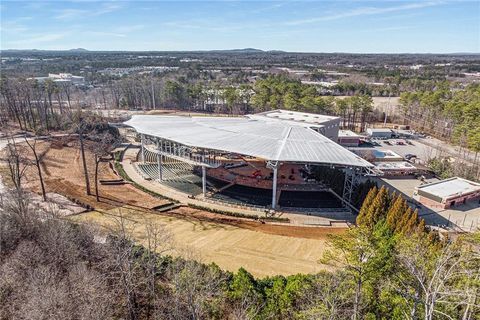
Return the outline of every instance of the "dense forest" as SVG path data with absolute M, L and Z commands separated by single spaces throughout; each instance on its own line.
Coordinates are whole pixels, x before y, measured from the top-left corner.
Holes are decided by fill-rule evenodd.
M 417 130 L 424 131 L 448 141 L 460 147 L 456 163 L 449 161 L 448 157 L 438 157 L 430 160 L 429 166 L 441 177 L 449 177 L 458 175 L 473 179 L 479 176 L 478 157 L 480 150 L 480 84 L 471 84 L 463 90 L 454 90 L 444 83 L 433 90 L 408 92 L 402 93 L 400 100 L 405 121 L 414 125 Z M 473 163 L 463 163 L 465 158 L 474 153 Z M 459 161 L 463 165 L 458 165 Z

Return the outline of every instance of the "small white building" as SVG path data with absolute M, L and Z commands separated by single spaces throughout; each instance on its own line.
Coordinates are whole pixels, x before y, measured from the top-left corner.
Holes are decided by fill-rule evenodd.
M 339 130 L 338 137 L 338 143 L 343 146 L 348 147 L 358 147 L 360 143 L 362 136 L 361 136 L 350 130 Z
M 401 162 L 405 159 L 400 155 L 391 150 L 382 149 L 368 148 L 349 148 L 349 150 L 370 162 Z
M 375 167 L 384 173 L 385 176 L 401 176 L 412 175 L 419 172 L 418 168 L 417 168 L 413 165 L 411 163 L 405 162 L 374 162 Z
M 367 128 L 366 132 L 369 137 L 374 138 L 386 139 L 391 138 L 395 135 L 394 134 L 393 130 L 386 128 Z
M 65 73 L 53 74 L 49 73 L 48 78 L 53 79 L 53 81 L 58 82 L 70 82 L 74 84 L 82 84 L 85 82 L 85 78 L 81 76 L 76 76 L 69 73 Z

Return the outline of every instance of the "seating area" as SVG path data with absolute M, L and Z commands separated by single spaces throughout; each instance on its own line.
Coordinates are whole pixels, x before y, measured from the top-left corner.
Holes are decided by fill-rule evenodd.
M 202 193 L 202 179 L 199 172 L 196 172 L 192 166 L 186 163 L 175 161 L 165 161 L 162 167 L 162 184 L 166 185 L 172 188 L 187 194 L 196 196 Z M 137 168 L 139 172 L 144 178 L 149 179 L 157 180 L 159 176 L 157 163 L 137 163 Z M 229 183 L 213 178 L 209 178 L 207 181 L 207 191 L 215 192 L 228 184 Z
M 230 183 L 222 179 L 217 179 L 210 174 L 216 170 L 209 169 L 207 173 L 207 190 L 211 195 L 212 199 L 228 203 L 251 206 L 268 207 L 271 205 L 272 197 L 272 190 L 269 188 L 258 188 L 240 184 L 236 184 L 226 187 Z M 330 192 L 325 190 L 309 190 L 308 185 L 300 185 L 292 184 L 288 190 L 282 190 L 278 201 L 278 205 L 285 208 L 326 209 L 342 208 L 342 202 Z M 200 169 L 187 163 L 166 157 L 163 159 L 162 174 L 162 184 L 187 194 L 195 196 L 202 194 L 202 181 Z M 158 166 L 156 162 L 156 155 L 150 152 L 146 152 L 146 163 L 137 163 L 136 167 L 140 174 L 146 179 L 158 180 L 159 176 Z M 290 184 L 283 184 L 282 189 Z M 295 188 L 298 187 L 302 186 L 305 188 Z
M 330 192 L 326 191 L 282 191 L 278 204 L 282 207 L 290 207 L 313 208 L 342 208 L 342 202 Z
M 268 189 L 255 188 L 239 185 L 233 185 L 213 195 L 213 198 L 227 202 L 247 203 L 252 205 L 263 206 L 270 206 L 272 199 L 272 191 Z

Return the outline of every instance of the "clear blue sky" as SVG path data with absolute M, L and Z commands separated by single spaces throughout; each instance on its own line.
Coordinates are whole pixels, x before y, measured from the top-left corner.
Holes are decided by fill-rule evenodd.
M 13 1 L 3 0 L 0 5 L 1 23 L 1 49 L 68 49 L 81 47 L 92 50 L 202 50 L 244 48 L 250 47 L 268 50 L 280 50 L 300 52 L 349 52 L 370 53 L 425 52 L 438 53 L 461 52 L 480 52 L 480 0 L 462 1 L 288 1 L 98 1 Z

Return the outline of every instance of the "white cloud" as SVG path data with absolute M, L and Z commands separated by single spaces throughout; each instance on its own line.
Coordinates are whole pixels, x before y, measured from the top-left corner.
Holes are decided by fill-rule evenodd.
M 145 28 L 145 25 L 139 24 L 135 25 L 126 25 L 115 28 L 116 32 L 123 33 L 128 33 L 141 30 Z
M 122 9 L 123 5 L 119 3 L 111 2 L 104 3 L 98 8 L 94 8 L 94 3 L 91 10 L 79 9 L 74 9 L 70 8 L 57 11 L 59 13 L 55 17 L 55 19 L 62 20 L 69 20 L 81 18 L 87 16 L 98 16 L 106 14 Z
M 16 20 L 14 21 L 6 21 L 1 23 L 0 30 L 1 32 L 16 33 L 20 33 L 28 31 L 29 29 L 28 27 Z
M 69 20 L 78 18 L 88 14 L 88 11 L 79 9 L 66 9 L 59 11 L 59 13 L 53 18 L 60 20 Z
M 93 31 L 86 32 L 86 33 L 93 36 L 99 36 L 114 37 L 118 37 L 123 38 L 127 36 L 126 34 L 112 32 L 94 31 Z
M 122 5 L 118 3 L 110 2 L 112 3 L 107 3 L 103 4 L 101 8 L 93 13 L 92 15 L 96 16 L 110 13 L 118 10 L 123 8 L 123 5 Z
M 283 24 L 293 26 L 298 25 L 309 24 L 324 21 L 329 21 L 352 17 L 371 15 L 375 15 L 393 12 L 418 9 L 435 6 L 444 3 L 439 1 L 424 1 L 426 2 L 411 3 L 390 7 L 362 7 L 336 14 L 328 15 L 312 18 L 288 21 Z

